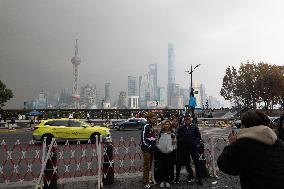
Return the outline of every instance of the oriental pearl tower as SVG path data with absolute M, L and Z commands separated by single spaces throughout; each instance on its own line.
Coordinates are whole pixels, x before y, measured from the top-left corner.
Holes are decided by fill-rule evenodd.
M 73 89 L 72 98 L 74 99 L 75 105 L 74 103 L 76 109 L 77 107 L 78 109 L 79 104 L 80 94 L 79 96 L 78 81 L 78 77 L 79 73 L 78 68 L 81 62 L 81 60 L 79 56 L 78 55 L 78 39 L 76 39 L 75 50 L 75 55 L 76 56 L 72 57 L 71 62 L 73 65 L 73 78 L 74 82 L 73 85 Z

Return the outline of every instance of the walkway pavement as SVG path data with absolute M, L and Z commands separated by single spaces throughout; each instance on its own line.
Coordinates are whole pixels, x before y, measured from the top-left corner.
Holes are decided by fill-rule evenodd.
M 217 188 L 220 189 L 224 188 L 229 189 L 237 189 L 241 188 L 239 183 L 239 179 L 235 177 L 227 176 L 218 179 L 214 178 L 209 178 L 203 179 L 203 185 L 191 184 L 186 183 L 186 177 L 185 174 L 181 180 L 180 184 L 177 184 L 171 183 L 171 189 L 213 189 Z M 142 176 L 138 177 L 137 177 L 126 179 L 116 179 L 114 185 L 105 185 L 104 188 L 109 189 L 115 188 L 116 189 L 138 189 L 143 188 L 142 180 Z M 160 183 L 156 184 L 151 187 L 152 189 L 156 189 L 160 188 L 159 185 Z
M 171 183 L 171 189 L 241 189 L 238 177 L 229 176 L 227 175 L 223 175 L 217 179 L 215 178 L 209 178 L 203 179 L 203 184 L 202 186 L 195 183 L 191 184 L 186 183 L 186 174 L 182 174 L 181 180 L 180 184 L 177 184 Z M 103 188 L 106 189 L 141 189 L 143 188 L 142 179 L 142 173 L 137 174 L 139 175 L 135 174 L 126 176 L 116 176 L 115 179 L 114 183 L 110 185 L 104 185 Z M 87 181 L 89 182 L 75 183 L 66 183 L 63 185 L 59 185 L 58 189 L 91 189 L 98 188 L 97 183 L 96 181 Z M 152 189 L 156 189 L 160 188 L 159 186 L 160 183 L 151 186 Z

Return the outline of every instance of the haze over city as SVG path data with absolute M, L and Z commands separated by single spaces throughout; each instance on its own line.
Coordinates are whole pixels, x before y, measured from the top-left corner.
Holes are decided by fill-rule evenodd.
M 106 82 L 111 82 L 111 97 L 116 100 L 120 91 L 127 91 L 127 80 L 129 75 L 139 76 L 147 72 L 149 64 L 157 64 L 158 76 L 158 85 L 166 87 L 168 75 L 168 43 L 174 44 L 175 64 L 176 71 L 175 75 L 177 83 L 186 88 L 190 86 L 190 76 L 184 71 L 190 69 L 190 65 L 202 64 L 193 72 L 193 80 L 204 84 L 208 95 L 223 99 L 219 94 L 225 70 L 228 66 L 239 67 L 240 63 L 245 63 L 249 60 L 257 62 L 261 61 L 278 65 L 283 65 L 284 56 L 282 52 L 284 48 L 284 28 L 282 23 L 284 2 L 279 0 L 275 1 L 254 0 L 230 1 L 225 0 L 215 1 L 192 1 L 187 0 L 179 1 L 162 0 L 150 1 L 116 0 L 104 1 L 77 1 L 73 0 L 57 1 L 45 1 L 27 0 L 23 1 L 9 0 L 0 0 L 0 79 L 14 92 L 14 98 L 7 103 L 6 108 L 21 108 L 25 100 L 33 98 L 43 89 L 49 93 L 54 94 L 64 88 L 72 88 L 73 83 L 71 59 L 74 55 L 75 39 L 78 39 L 79 52 L 78 54 L 82 61 L 79 67 L 79 87 L 88 84 L 96 85 L 100 95 L 104 97 L 104 86 Z

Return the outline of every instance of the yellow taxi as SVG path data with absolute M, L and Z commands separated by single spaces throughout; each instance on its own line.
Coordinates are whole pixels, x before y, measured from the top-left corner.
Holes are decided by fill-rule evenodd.
M 54 119 L 42 120 L 40 124 L 34 127 L 33 129 L 32 136 L 33 134 L 33 139 L 37 141 L 43 141 L 46 136 L 48 142 L 50 142 L 53 137 L 57 140 L 55 141 L 78 140 L 89 140 L 89 138 L 92 143 L 95 143 L 96 139 L 96 137 L 102 135 L 103 141 L 111 141 L 111 138 L 110 129 L 105 127 L 97 126 L 93 126 L 90 124 L 86 122 L 82 121 L 78 119 L 71 119 L 66 118 L 62 119 Z

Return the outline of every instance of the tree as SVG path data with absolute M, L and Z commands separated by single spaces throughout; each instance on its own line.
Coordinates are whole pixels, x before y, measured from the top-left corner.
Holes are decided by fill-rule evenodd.
M 237 108 L 255 108 L 257 103 L 258 99 L 256 95 L 255 82 L 256 80 L 255 65 L 254 63 L 250 64 L 248 61 L 246 64 L 241 64 L 241 65 L 238 71 L 233 67 L 232 66 L 232 70 L 229 66 L 226 70 L 226 73 L 223 79 L 223 82 L 222 87 L 220 93 L 225 99 L 225 100 L 229 100 L 233 103 L 234 103 Z
M 5 103 L 13 97 L 13 94 L 11 90 L 6 88 L 6 86 L 0 79 L 0 109 L 4 106 L 4 102 Z
M 284 66 L 278 66 L 280 78 L 282 78 L 279 80 L 281 80 L 279 84 L 279 96 L 278 101 L 280 102 L 278 102 L 282 108 L 283 110 L 284 108 Z
M 234 86 L 232 72 L 230 66 L 226 69 L 226 73 L 224 77 L 223 76 L 223 81 L 221 90 L 220 92 L 221 96 L 223 96 L 225 100 L 229 100 L 232 101 L 233 99 L 233 90 Z
M 238 74 L 236 77 L 235 87 L 236 87 L 235 91 L 235 95 L 238 97 L 242 104 L 244 108 L 251 108 L 255 109 L 257 104 L 258 100 L 255 83 L 257 79 L 257 75 L 255 71 L 256 70 L 256 66 L 253 62 L 251 63 L 247 62 L 246 64 L 241 64 L 240 68 L 239 69 Z
M 230 65 L 226 70 L 226 73 L 223 79 L 223 82 L 222 87 L 220 92 L 221 96 L 223 96 L 225 100 L 228 100 L 233 103 L 239 106 L 240 102 L 238 97 L 236 95 L 236 84 L 237 72 L 235 68 L 233 66 L 231 69 Z
M 268 111 L 269 109 L 273 109 L 273 106 L 278 103 L 280 98 L 281 98 L 281 91 L 283 94 L 283 75 L 279 66 L 267 64 L 268 63 L 259 63 L 257 67 L 257 72 L 256 70 L 258 77 L 256 83 L 257 88 L 257 92 L 260 99 L 264 104 L 264 107 L 268 114 L 269 113 Z
M 274 109 L 274 106 L 278 104 L 284 107 L 284 66 L 278 66 L 265 63 L 261 62 L 257 64 L 248 62 L 245 64 L 241 64 L 238 71 L 233 67 L 229 67 L 226 69 L 226 73 L 223 79 L 222 87 L 220 93 L 226 100 L 230 100 L 237 108 L 242 109 L 255 109 L 259 106 L 263 106 L 269 115 L 268 109 Z

